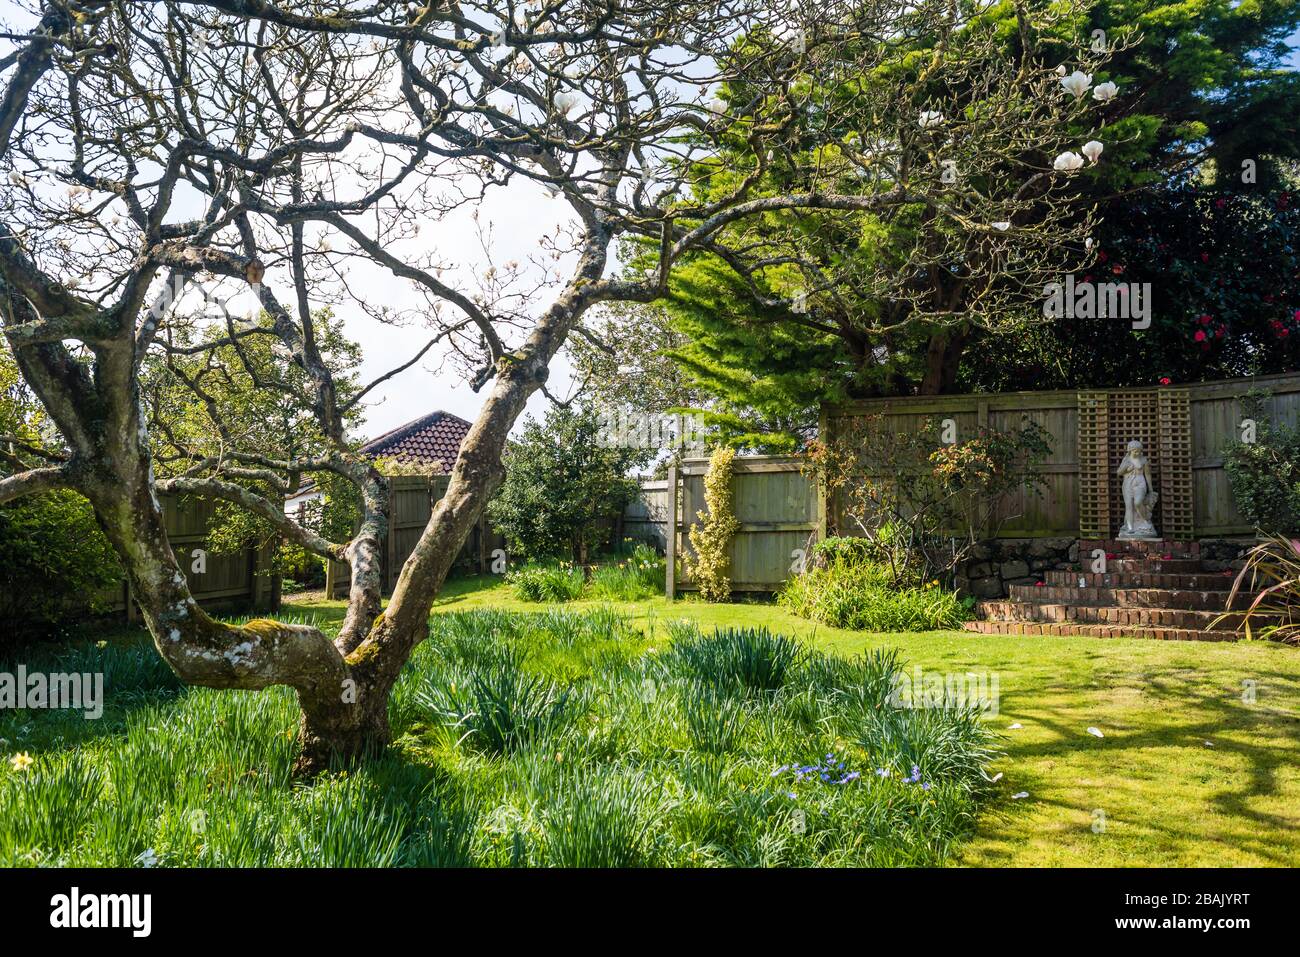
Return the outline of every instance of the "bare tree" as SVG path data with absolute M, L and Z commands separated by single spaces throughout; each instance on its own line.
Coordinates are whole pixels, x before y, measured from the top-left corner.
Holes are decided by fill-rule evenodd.
M 699 250 L 722 258 L 744 276 L 761 267 L 768 253 L 746 237 L 746 224 L 800 209 L 872 211 L 917 204 L 967 234 L 997 238 L 974 198 L 956 202 L 936 163 L 895 174 L 880 190 L 842 190 L 836 177 L 811 175 L 776 195 L 756 189 L 777 157 L 807 156 L 810 141 L 831 136 L 801 89 L 813 59 L 867 74 L 902 30 L 969 30 L 967 14 L 950 2 L 911 4 L 887 0 L 776 9 L 764 0 L 537 0 L 533 2 L 400 4 L 381 0 L 319 4 L 201 0 L 195 3 L 49 0 L 35 12 L 40 25 L 13 38 L 0 114 L 0 262 L 4 331 L 26 380 L 59 428 L 63 456 L 0 479 L 0 500 L 63 486 L 85 495 L 123 563 L 158 650 L 184 682 L 218 688 L 294 687 L 302 704 L 301 770 L 368 753 L 388 742 L 387 697 L 411 651 L 426 635 L 428 612 L 456 554 L 500 480 L 505 439 L 529 397 L 546 383 L 550 362 L 589 309 L 604 302 L 651 302 L 663 295 L 675 265 Z M 450 355 L 485 398 L 440 498 L 381 613 L 380 554 L 388 528 L 386 481 L 348 445 L 345 420 L 377 383 L 342 389 L 320 343 L 317 311 L 348 301 L 386 322 L 395 317 L 354 280 L 352 264 L 385 270 L 423 296 L 425 332 L 389 379 L 434 350 Z M 352 565 L 347 616 L 335 640 L 312 627 L 260 619 L 238 627 L 213 620 L 196 605 L 166 537 L 157 490 L 215 497 L 248 509 L 301 546 Z M 313 415 L 312 437 L 299 454 L 273 455 L 240 440 L 196 375 L 183 380 L 214 419 L 212 443 L 153 433 L 140 371 L 146 359 L 219 353 L 262 389 L 279 390 Z M 471 283 L 425 246 L 425 238 L 496 190 L 547 190 L 567 216 L 538 251 L 538 269 L 489 261 L 487 242 Z M 336 475 L 359 488 L 363 520 L 351 540 L 336 543 L 285 518 L 277 496 L 311 473 Z M 1049 65 L 997 71 L 989 97 L 1056 96 Z M 956 124 L 992 139 L 990 124 L 1031 123 L 1046 143 L 1065 115 L 1055 106 L 1029 116 L 979 110 Z M 612 250 L 628 236 L 651 245 L 654 265 L 633 279 L 612 276 Z M 881 93 L 885 117 L 912 116 L 925 89 L 903 83 Z M 194 291 L 253 307 L 196 314 Z M 241 351 L 256 336 L 270 339 L 279 372 Z M 166 449 L 170 478 L 154 476 L 160 449 Z M 1026 162 L 1026 183 L 1053 175 Z M 932 71 L 941 77 L 946 45 L 937 45 Z M 734 166 L 737 141 L 752 163 Z

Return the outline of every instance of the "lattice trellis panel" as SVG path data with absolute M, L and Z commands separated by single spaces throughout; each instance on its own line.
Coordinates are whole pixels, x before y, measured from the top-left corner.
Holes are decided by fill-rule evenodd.
M 1152 483 L 1163 500 L 1165 492 L 1162 479 L 1163 463 L 1160 454 L 1159 406 L 1156 390 L 1112 390 L 1110 396 L 1108 471 L 1111 477 L 1110 501 L 1112 521 L 1106 538 L 1117 536 L 1125 514 L 1122 484 L 1115 474 L 1127 451 L 1127 443 L 1136 439 L 1142 443 L 1143 450 L 1149 460 Z M 1158 527 L 1157 531 L 1163 534 L 1165 529 Z
M 1080 499 L 1079 504 L 1080 535 L 1087 538 L 1107 538 L 1110 534 L 1110 472 L 1108 468 L 1109 426 L 1109 397 L 1107 392 L 1079 392 L 1078 397 L 1078 450 Z
M 1160 497 L 1157 528 L 1163 538 L 1188 540 L 1194 535 L 1193 495 L 1191 461 L 1190 394 L 1187 389 L 1164 389 L 1156 390 L 1113 390 L 1078 393 L 1078 450 L 1080 474 L 1080 533 L 1083 537 L 1111 538 L 1118 534 L 1124 515 L 1122 485 L 1115 473 L 1126 452 L 1127 443 L 1135 439 L 1141 442 L 1149 460 L 1153 483 Z
M 1159 454 L 1162 465 L 1163 482 L 1156 485 L 1160 496 L 1161 534 L 1167 539 L 1190 540 L 1194 534 L 1194 495 L 1192 471 L 1192 444 L 1190 402 L 1190 392 L 1186 389 L 1163 389 L 1158 392 L 1159 428 Z

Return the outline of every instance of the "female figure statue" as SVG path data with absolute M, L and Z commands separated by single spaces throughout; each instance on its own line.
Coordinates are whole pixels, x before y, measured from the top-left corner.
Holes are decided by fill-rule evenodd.
M 1118 534 L 1119 539 L 1156 539 L 1157 534 L 1151 518 L 1158 498 L 1152 486 L 1148 459 L 1142 452 L 1142 443 L 1134 439 L 1127 444 L 1127 452 L 1116 473 L 1122 479 L 1122 491 L 1125 508 L 1125 521 Z

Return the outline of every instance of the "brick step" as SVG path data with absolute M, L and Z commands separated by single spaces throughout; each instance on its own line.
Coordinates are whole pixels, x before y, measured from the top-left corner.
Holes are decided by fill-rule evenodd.
M 1051 570 L 1043 573 L 1043 579 L 1047 585 L 1056 586 L 1078 587 L 1186 589 L 1205 591 L 1230 590 L 1236 574 L 1205 572 L 1190 574 L 1148 573 L 1115 573 L 1099 574 L 1090 572 Z M 1082 578 L 1084 586 L 1078 585 Z
M 1184 558 L 1166 559 L 1154 558 L 1115 558 L 1107 560 L 1106 567 L 1108 572 L 1129 573 L 1171 573 L 1186 574 L 1204 572 L 1200 559 Z M 1091 568 L 1091 562 L 1085 555 L 1080 559 L 1084 567 Z
M 1229 591 L 1225 590 L 1207 590 L 1144 588 L 1080 587 L 1076 585 L 1009 585 L 1009 599 L 1016 601 L 1146 608 L 1188 609 L 1222 611 L 1228 608 Z M 1233 598 L 1233 608 L 1249 607 L 1251 596 L 1243 591 Z
M 1088 624 L 1205 630 L 1220 617 L 1221 611 L 1194 610 L 1175 608 L 1133 608 L 1110 605 L 1087 605 L 1008 600 L 980 601 L 976 607 L 977 616 L 983 620 L 1021 622 L 1070 622 Z M 1233 612 L 1216 626 L 1218 630 L 1235 631 L 1243 620 L 1242 612 Z M 1256 615 L 1253 625 L 1260 626 L 1268 623 L 1268 616 Z
M 964 630 L 983 634 L 1035 636 L 1039 635 L 1105 638 L 1132 638 L 1162 640 L 1207 641 L 1237 641 L 1243 638 L 1245 634 L 1229 631 L 1208 631 L 1163 627 L 1102 625 L 1096 624 L 1037 622 L 981 621 L 964 622 Z
M 1165 540 L 1151 542 L 1109 539 L 1111 540 L 1080 540 L 1078 546 L 1080 555 L 1089 556 L 1093 550 L 1099 549 L 1104 552 L 1120 555 L 1145 555 L 1158 557 L 1167 554 L 1177 557 L 1199 558 L 1200 554 L 1200 543 Z

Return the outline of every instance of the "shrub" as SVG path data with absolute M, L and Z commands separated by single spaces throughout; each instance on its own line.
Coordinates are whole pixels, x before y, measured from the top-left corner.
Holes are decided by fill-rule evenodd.
M 879 565 L 838 560 L 823 567 L 815 567 L 789 579 L 778 596 L 778 603 L 798 616 L 837 627 L 880 632 L 917 631 L 956 627 L 970 616 L 970 602 L 932 581 L 918 586 L 895 586 L 893 572 Z
M 535 602 L 564 602 L 581 598 L 585 587 L 585 579 L 582 569 L 566 562 L 561 563 L 530 564 L 506 574 L 506 580 L 520 600 Z
M 1245 565 L 1234 580 L 1227 606 L 1233 609 L 1237 594 L 1243 590 L 1255 596 L 1247 608 L 1242 625 L 1248 637 L 1254 632 L 1260 637 L 1300 645 L 1300 541 L 1278 534 L 1254 547 L 1248 552 Z M 1229 612 L 1214 621 L 1210 627 L 1215 627 L 1233 613 Z
M 99 528 L 88 501 L 71 491 L 55 491 L 43 495 L 24 497 L 0 507 L 0 620 L 6 623 L 3 630 L 10 633 L 43 629 L 63 621 L 101 611 L 104 603 L 95 594 L 121 581 L 120 567 L 113 550 Z
M 730 554 L 732 541 L 740 525 L 734 514 L 731 484 L 735 451 L 727 447 L 720 447 L 713 452 L 704 481 L 704 494 L 708 512 L 697 512 L 700 523 L 689 528 L 689 540 L 695 552 L 695 559 L 687 559 L 688 574 L 694 581 L 705 601 L 726 602 L 731 594 L 730 567 Z
M 1272 425 L 1263 407 L 1263 395 L 1253 392 L 1244 404 L 1243 414 L 1256 422 L 1255 441 L 1234 443 L 1225 450 L 1224 468 L 1229 477 L 1234 498 L 1238 511 L 1264 532 L 1288 535 L 1300 533 L 1300 427 Z
M 575 563 L 586 563 L 588 552 L 608 534 L 608 525 L 640 491 L 636 481 L 627 477 L 628 470 L 649 461 L 649 450 L 615 447 L 604 441 L 598 417 L 592 411 L 555 408 L 548 411 L 542 423 L 529 418 L 505 455 L 506 477 L 496 498 L 488 506 L 487 514 L 494 528 L 507 539 L 510 554 L 536 560 L 546 556 L 569 555 Z
M 805 471 L 826 489 L 830 502 L 827 521 L 834 533 L 859 535 L 873 541 L 872 553 L 860 556 L 887 566 L 900 586 L 918 575 L 921 581 L 949 575 L 980 539 L 992 537 L 1012 515 L 1009 505 L 1018 496 L 1040 493 L 1047 483 L 1035 470 L 1052 451 L 1046 430 L 1026 417 L 1020 427 L 1007 430 L 982 428 L 967 438 L 947 435 L 941 423 L 928 419 L 918 430 L 894 431 L 885 412 L 857 418 L 809 444 Z

